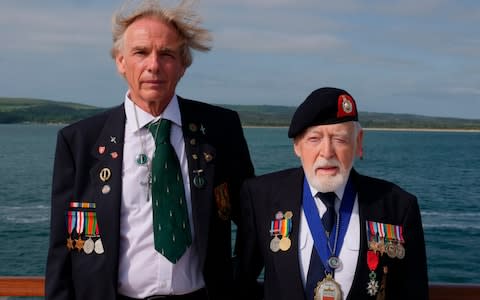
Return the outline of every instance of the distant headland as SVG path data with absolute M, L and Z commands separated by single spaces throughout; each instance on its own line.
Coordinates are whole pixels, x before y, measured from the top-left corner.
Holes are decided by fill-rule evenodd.
M 63 102 L 40 99 L 22 98 L 10 98 L 0 97 L 0 124 L 10 124 L 15 123 L 68 124 L 108 109 L 69 102 Z M 480 119 L 469 119 L 442 117 L 433 117 L 420 115 L 364 112 L 360 112 L 360 122 L 364 128 L 407 130 L 419 129 L 428 130 L 448 130 L 475 131 L 480 130 Z M 296 107 L 268 105 L 217 105 L 237 111 L 244 126 L 279 127 L 288 126 Z

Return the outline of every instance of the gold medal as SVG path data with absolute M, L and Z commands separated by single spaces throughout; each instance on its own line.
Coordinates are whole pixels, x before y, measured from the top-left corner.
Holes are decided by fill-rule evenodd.
M 316 288 L 314 290 L 314 300 L 341 300 L 342 298 L 342 292 L 340 286 L 333 278 L 331 274 L 327 274 L 325 278 L 320 282 L 318 283 Z
M 278 252 L 280 249 L 280 239 L 276 236 L 271 240 L 270 245 L 270 249 L 274 252 Z
M 287 251 L 291 246 L 291 240 L 287 237 L 282 237 L 282 238 L 279 243 L 279 249 L 283 251 Z
M 291 211 L 287 211 L 284 215 L 284 218 L 289 219 L 291 219 L 293 217 L 293 213 Z

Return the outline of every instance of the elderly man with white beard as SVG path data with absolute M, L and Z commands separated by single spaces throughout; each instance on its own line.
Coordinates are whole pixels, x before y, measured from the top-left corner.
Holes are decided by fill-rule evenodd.
M 345 90 L 327 87 L 314 90 L 297 109 L 291 121 L 288 136 L 293 139 L 293 148 L 301 163 L 301 167 L 284 170 L 268 174 L 246 181 L 243 186 L 241 200 L 241 218 L 237 234 L 237 262 L 236 276 L 239 299 L 294 300 L 428 299 L 428 281 L 425 244 L 420 212 L 417 198 L 393 183 L 359 174 L 353 167 L 355 158 L 363 155 L 363 131 L 358 120 L 357 106 L 353 97 Z M 263 268 L 264 272 L 263 289 L 257 282 Z

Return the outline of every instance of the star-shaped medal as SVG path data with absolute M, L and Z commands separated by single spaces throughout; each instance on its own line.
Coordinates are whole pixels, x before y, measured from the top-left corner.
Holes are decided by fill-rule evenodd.
M 73 245 L 73 241 L 70 236 L 68 239 L 67 237 L 67 243 L 66 245 L 69 250 L 71 250 L 75 247 Z
M 379 286 L 378 281 L 374 280 L 370 280 L 367 287 L 367 293 L 371 296 L 375 296 L 378 292 Z
M 85 241 L 80 238 L 76 240 L 75 241 L 75 248 L 79 251 L 81 251 L 83 248 Z

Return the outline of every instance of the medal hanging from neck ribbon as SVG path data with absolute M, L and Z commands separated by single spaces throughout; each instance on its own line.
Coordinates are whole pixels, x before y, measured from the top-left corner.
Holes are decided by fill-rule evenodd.
M 343 244 L 353 208 L 356 193 L 350 177 L 346 185 L 339 212 L 339 218 L 336 225 L 328 237 L 324 228 L 316 205 L 306 178 L 305 177 L 303 188 L 303 207 L 307 222 L 311 232 L 314 242 L 314 248 L 317 252 L 327 275 L 323 281 L 319 282 L 314 292 L 315 296 L 315 300 L 327 299 L 332 296 L 334 297 L 329 299 L 341 299 L 341 290 L 339 285 L 334 281 L 333 277 L 334 267 L 341 265 L 338 260 L 339 254 Z M 336 264 L 328 264 L 335 259 Z M 334 288 L 335 292 L 327 292 Z

